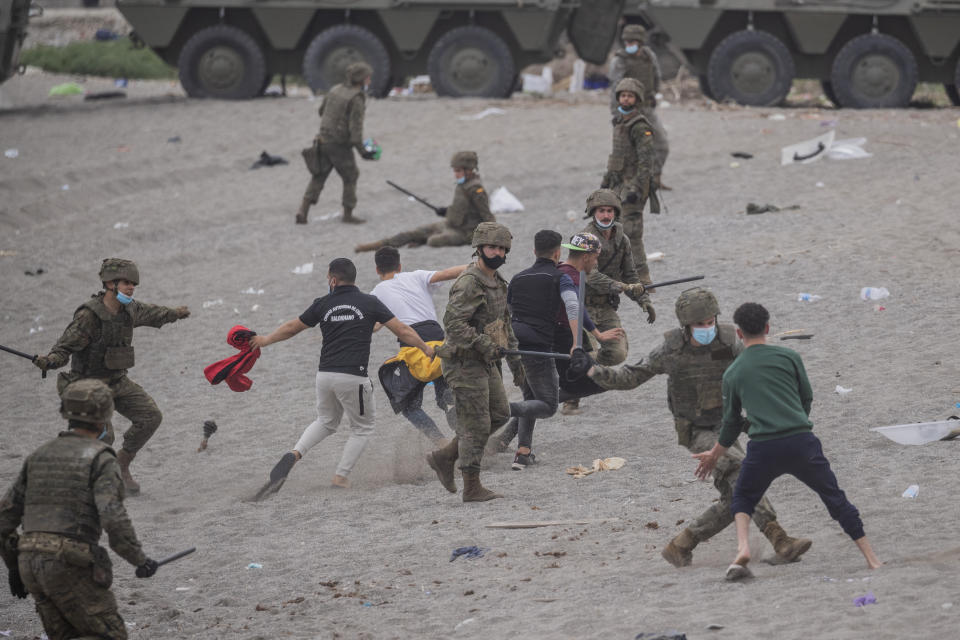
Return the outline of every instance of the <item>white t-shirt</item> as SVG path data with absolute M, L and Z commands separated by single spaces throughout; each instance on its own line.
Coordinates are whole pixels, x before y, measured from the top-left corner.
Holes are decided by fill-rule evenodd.
M 432 298 L 432 291 L 444 283 L 429 283 L 436 271 L 417 270 L 410 272 L 398 272 L 392 279 L 383 281 L 376 285 L 370 293 L 376 297 L 402 322 L 408 325 L 429 320 L 438 321 L 436 310 Z

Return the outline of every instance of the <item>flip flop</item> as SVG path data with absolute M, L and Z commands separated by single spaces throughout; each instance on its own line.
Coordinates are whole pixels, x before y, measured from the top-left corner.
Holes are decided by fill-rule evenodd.
M 754 577 L 751 571 L 747 566 L 734 563 L 730 565 L 726 571 L 725 576 L 726 581 L 733 582 L 742 580 Z

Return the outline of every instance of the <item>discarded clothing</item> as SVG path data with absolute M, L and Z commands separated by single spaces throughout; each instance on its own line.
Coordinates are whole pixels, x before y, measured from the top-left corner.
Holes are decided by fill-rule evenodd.
M 260 168 L 264 166 L 268 167 L 278 165 L 284 165 L 289 164 L 287 160 L 279 156 L 273 156 L 264 151 L 260 155 L 258 160 L 250 167 L 251 170 Z
M 252 387 L 252 381 L 245 374 L 251 370 L 261 353 L 260 349 L 249 350 L 249 339 L 257 333 L 241 325 L 236 325 L 228 332 L 227 343 L 239 350 L 240 353 L 207 366 L 204 370 L 204 375 L 213 386 L 225 380 L 232 391 L 241 392 L 248 390 Z
M 474 545 L 474 546 L 461 547 L 454 550 L 451 555 L 450 562 L 461 556 L 468 558 L 472 558 L 483 557 L 485 552 L 488 550 Z
M 592 469 L 581 465 L 571 467 L 566 469 L 566 473 L 574 476 L 574 478 L 579 479 L 599 471 L 614 470 L 622 468 L 625 464 L 626 460 L 619 457 L 611 457 L 603 459 L 594 459 Z
M 759 214 L 771 212 L 794 210 L 800 209 L 800 205 L 792 205 L 782 208 L 772 204 L 766 204 L 760 205 L 751 202 L 747 204 L 746 211 L 747 215 Z
M 641 633 L 636 636 L 634 640 L 687 640 L 687 636 L 683 633 L 673 631 L 669 631 L 665 633 Z
M 732 152 L 731 155 L 733 157 L 743 159 L 751 159 L 754 157 L 751 153 L 736 151 L 738 152 Z
M 874 604 L 878 602 L 875 596 L 871 591 L 866 594 L 866 595 L 855 598 L 853 601 L 854 606 L 859 607 L 865 606 L 869 604 Z

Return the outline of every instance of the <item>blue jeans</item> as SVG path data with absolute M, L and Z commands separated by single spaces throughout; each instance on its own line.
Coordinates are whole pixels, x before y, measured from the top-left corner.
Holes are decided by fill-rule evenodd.
M 734 491 L 731 507 L 732 514 L 745 513 L 752 516 L 755 507 L 775 479 L 785 474 L 791 474 L 816 492 L 827 508 L 831 516 L 836 520 L 851 539 L 856 540 L 864 536 L 863 524 L 856 507 L 848 501 L 844 493 L 840 488 L 827 460 L 823 454 L 821 441 L 809 431 L 786 437 L 763 441 L 751 440 L 748 444 L 746 456 L 743 461 Z

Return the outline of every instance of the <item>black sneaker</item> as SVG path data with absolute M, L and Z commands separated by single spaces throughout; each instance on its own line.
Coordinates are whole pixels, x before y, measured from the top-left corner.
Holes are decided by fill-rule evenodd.
M 512 465 L 512 470 L 522 471 L 528 466 L 535 464 L 536 455 L 532 452 L 525 455 L 524 454 L 516 453 Z

